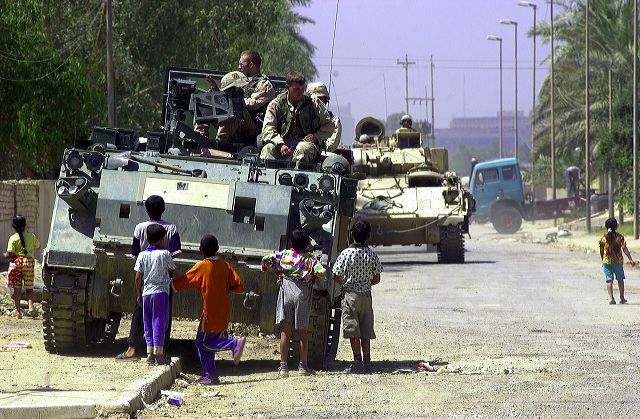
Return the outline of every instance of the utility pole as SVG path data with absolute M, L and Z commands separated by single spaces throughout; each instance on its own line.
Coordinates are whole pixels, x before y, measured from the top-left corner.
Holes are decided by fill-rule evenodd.
M 417 102 L 421 104 L 423 102 L 425 102 L 426 108 L 428 108 L 428 102 L 431 100 L 427 95 L 426 85 L 425 88 L 425 97 L 409 97 L 408 100 L 413 102 Z M 427 148 L 429 145 L 428 140 L 428 136 L 427 139 L 427 145 L 426 143 Z M 424 144 L 421 144 L 421 146 L 425 146 Z M 428 121 L 428 115 L 427 117 L 427 123 Z
M 435 96 L 434 91 L 434 86 L 433 69 L 434 71 L 433 57 L 434 56 L 430 55 L 430 73 L 431 95 L 431 137 L 432 147 L 435 147 L 435 130 L 434 107 L 434 100 Z
M 413 65 L 416 63 L 408 61 L 408 56 L 406 53 L 404 61 L 399 60 L 398 58 L 397 63 L 397 64 L 401 65 L 404 67 L 405 73 L 405 90 L 406 114 L 409 114 L 408 83 L 408 69 L 409 65 Z
M 551 176 L 552 198 L 554 205 L 554 226 L 557 226 L 556 182 L 555 167 L 556 158 L 555 141 L 555 126 L 554 111 L 555 113 L 554 100 L 555 93 L 554 84 L 554 17 L 553 10 L 554 0 L 551 0 L 550 6 L 551 52 L 550 75 L 550 91 L 551 125 L 550 129 L 551 135 Z
M 608 193 L 608 208 L 609 218 L 614 218 L 615 214 L 614 213 L 613 188 L 613 180 L 614 172 L 610 168 L 608 175 L 608 183 L 607 187 Z M 612 71 L 610 66 L 608 72 L 608 84 L 609 112 L 608 127 L 610 133 L 612 129 Z
M 384 90 L 385 108 L 385 127 L 388 121 L 388 112 L 387 97 L 386 82 L 386 78 L 384 72 L 383 75 L 383 84 Z
M 590 117 L 589 83 L 589 0 L 586 0 L 585 5 L 585 177 L 586 197 L 586 231 L 590 234 L 591 229 L 590 185 L 591 181 L 590 174 L 590 140 L 589 135 Z
M 107 55 L 106 59 L 107 71 L 107 90 L 108 112 L 108 121 L 110 127 L 117 127 L 116 99 L 115 90 L 115 75 L 113 59 L 113 13 L 112 0 L 106 0 L 106 37 Z
M 634 239 L 638 239 L 640 235 L 639 227 L 638 198 L 638 163 L 637 159 L 638 147 L 637 118 L 637 34 L 638 12 L 637 8 L 638 4 L 637 0 L 633 0 L 633 69 L 633 176 L 633 218 L 634 216 L 633 227 Z

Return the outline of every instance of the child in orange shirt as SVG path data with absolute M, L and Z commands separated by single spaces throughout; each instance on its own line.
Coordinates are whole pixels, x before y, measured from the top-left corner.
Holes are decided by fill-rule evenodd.
M 219 248 L 218 241 L 213 235 L 206 235 L 201 239 L 200 250 L 205 259 L 195 264 L 189 271 L 173 280 L 173 285 L 177 291 L 192 288 L 198 289 L 201 294 L 203 309 L 196 338 L 196 344 L 203 369 L 203 375 L 197 382 L 204 385 L 216 385 L 220 383 L 215 364 L 215 352 L 226 350 L 232 350 L 234 365 L 239 363 L 245 343 L 245 337 L 229 338 L 226 333 L 230 319 L 231 310 L 228 296 L 228 292 L 243 293 L 244 287 L 240 278 L 235 270 L 225 261 L 215 256 Z

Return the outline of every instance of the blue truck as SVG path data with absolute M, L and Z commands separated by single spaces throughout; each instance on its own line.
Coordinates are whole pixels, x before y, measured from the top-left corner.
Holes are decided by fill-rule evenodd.
M 516 232 L 520 229 L 523 220 L 552 218 L 580 206 L 581 198 L 577 196 L 552 200 L 534 201 L 530 194 L 525 193 L 520 167 L 516 158 L 505 158 L 501 159 L 478 163 L 473 168 L 469 183 L 476 205 L 473 217 L 478 222 L 490 221 L 498 233 L 511 234 Z

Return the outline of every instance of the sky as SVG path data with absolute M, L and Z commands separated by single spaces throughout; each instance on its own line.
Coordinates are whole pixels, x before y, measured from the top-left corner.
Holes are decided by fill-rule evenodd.
M 333 63 L 333 72 L 330 71 L 332 41 L 336 11 L 336 0 L 313 0 L 310 6 L 296 9 L 300 14 L 313 19 L 316 23 L 301 25 L 300 32 L 317 48 L 313 60 L 319 72 L 318 80 L 328 84 L 332 72 L 332 107 L 339 103 L 340 108 L 350 103 L 352 113 L 356 121 L 366 116 L 384 118 L 386 114 L 405 111 L 405 74 L 403 66 L 396 62 L 407 58 L 417 64 L 409 66 L 409 97 L 425 97 L 425 85 L 430 98 L 429 74 L 429 56 L 434 56 L 435 128 L 447 128 L 452 117 L 494 116 L 499 110 L 499 43 L 485 40 L 488 34 L 503 37 L 503 110 L 513 112 L 515 103 L 514 62 L 514 26 L 499 24 L 500 18 L 518 21 L 518 109 L 529 115 L 532 103 L 532 66 L 533 41 L 527 34 L 533 23 L 533 9 L 517 5 L 518 0 L 339 0 Z M 540 87 L 548 72 L 548 65 L 541 62 L 549 55 L 550 48 L 537 37 L 536 90 Z M 530 0 L 538 5 L 537 22 L 549 19 L 549 5 L 541 0 Z M 425 102 L 408 105 L 413 119 L 425 119 Z

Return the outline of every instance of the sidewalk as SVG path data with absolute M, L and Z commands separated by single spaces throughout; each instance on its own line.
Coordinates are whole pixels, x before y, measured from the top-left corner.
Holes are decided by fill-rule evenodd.
M 599 253 L 599 248 L 598 243 L 599 239 L 606 231 L 604 227 L 605 216 L 592 218 L 592 232 L 587 234 L 586 230 L 584 220 L 576 221 L 569 223 L 558 222 L 558 227 L 553 227 L 553 220 L 540 220 L 533 222 L 524 222 L 521 229 L 510 237 L 517 237 L 520 241 L 545 244 L 550 244 L 588 253 Z M 640 259 L 640 240 L 634 240 L 632 235 L 625 234 L 627 245 L 634 259 Z M 508 234 L 503 237 L 509 237 Z

